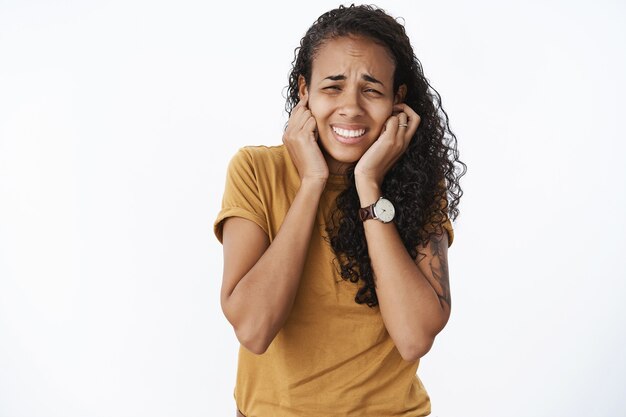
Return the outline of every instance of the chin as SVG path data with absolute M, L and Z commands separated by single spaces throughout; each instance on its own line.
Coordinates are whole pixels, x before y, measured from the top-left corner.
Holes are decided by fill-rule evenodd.
M 367 149 L 365 149 L 354 147 L 350 148 L 340 144 L 334 144 L 330 146 L 324 145 L 322 143 L 322 150 L 325 155 L 329 157 L 333 160 L 342 164 L 351 165 L 356 164 L 360 159 L 363 155 Z

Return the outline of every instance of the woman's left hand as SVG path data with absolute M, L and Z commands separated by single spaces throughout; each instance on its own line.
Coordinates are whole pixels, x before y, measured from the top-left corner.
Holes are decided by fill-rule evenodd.
M 358 184 L 370 184 L 381 188 L 383 179 L 388 171 L 406 150 L 419 125 L 421 118 L 410 106 L 403 103 L 394 105 L 393 109 L 393 113 L 386 122 L 380 136 L 363 155 L 358 162 L 354 171 L 355 179 L 358 189 Z

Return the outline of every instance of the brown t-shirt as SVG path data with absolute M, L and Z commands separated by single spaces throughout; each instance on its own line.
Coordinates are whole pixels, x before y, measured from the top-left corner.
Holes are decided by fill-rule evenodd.
M 429 397 L 416 373 L 419 362 L 407 362 L 403 360 L 384 326 L 379 308 L 357 304 L 354 300 L 359 285 L 342 279 L 337 270 L 334 253 L 326 239 L 326 228 L 337 196 L 346 186 L 345 176 L 331 175 L 320 201 L 317 217 L 294 306 L 286 322 L 264 354 L 257 355 L 240 346 L 236 386 L 234 394 L 238 409 L 247 417 L 339 417 L 424 416 L 430 413 Z M 228 170 L 222 208 L 214 224 L 214 233 L 222 242 L 222 224 L 226 218 L 235 216 L 248 219 L 259 225 L 273 241 L 297 192 L 300 181 L 297 171 L 285 148 L 281 146 L 258 146 L 242 148 L 231 160 Z M 444 226 L 448 233 L 450 246 L 454 236 L 449 219 Z

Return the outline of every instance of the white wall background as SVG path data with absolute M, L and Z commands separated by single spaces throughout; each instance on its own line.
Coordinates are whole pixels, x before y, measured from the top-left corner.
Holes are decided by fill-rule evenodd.
M 238 344 L 220 309 L 221 249 L 210 228 L 219 207 L 227 161 L 241 145 L 279 143 L 285 118 L 282 95 L 295 46 L 315 17 L 340 3 L 328 1 L 294 3 L 123 0 L 106 2 L 0 0 L 0 416 L 78 417 L 83 416 L 231 416 L 234 410 L 233 392 Z M 430 81 L 440 91 L 469 173 L 462 179 L 463 195 L 454 243 L 449 253 L 454 305 L 450 322 L 420 366 L 420 374 L 433 400 L 433 417 L 618 416 L 626 410 L 625 293 L 626 137 L 622 123 L 626 109 L 626 7 L 623 2 L 535 1 L 381 1 L 377 4 L 406 20 L 407 29 Z

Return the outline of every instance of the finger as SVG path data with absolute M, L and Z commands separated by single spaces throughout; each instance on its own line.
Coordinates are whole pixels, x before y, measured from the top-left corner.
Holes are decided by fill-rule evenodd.
M 409 116 L 407 132 L 411 137 L 414 135 L 421 121 L 421 120 L 420 116 L 415 113 L 414 115 L 410 116 Z
M 408 108 L 412 110 L 410 106 L 409 106 L 405 103 L 398 103 L 400 104 L 396 104 L 393 106 L 393 110 L 397 112 L 407 112 Z
M 298 102 L 294 107 L 294 109 L 297 108 L 302 107 L 306 107 L 308 100 L 308 95 L 303 95 Z
M 398 110 L 403 109 L 402 111 L 407 115 L 408 119 L 408 125 L 407 133 L 410 133 L 411 138 L 419 126 L 421 121 L 421 117 L 409 106 L 405 104 L 399 104 L 394 106 L 394 110 Z
M 302 99 L 294 108 L 290 117 L 288 121 L 288 127 L 292 132 L 296 132 L 302 129 L 303 126 L 311 115 L 310 110 L 306 106 L 306 99 Z
M 398 128 L 398 136 L 399 136 L 404 148 L 405 144 L 409 141 L 412 136 L 411 130 L 410 129 L 411 125 L 409 124 L 408 117 L 405 113 L 401 112 L 398 118 L 399 119 Z
M 308 109 L 308 95 L 304 96 L 303 96 L 301 100 L 298 103 L 296 107 L 298 108 L 298 112 Z
M 294 123 L 294 127 L 298 130 L 302 130 L 309 119 L 312 118 L 312 114 L 310 110 L 309 109 L 305 109 L 301 114 L 297 115 L 293 122 Z
M 307 106 L 308 96 L 304 96 L 293 108 L 290 117 L 291 120 L 295 117 L 305 109 L 307 108 Z
M 290 117 L 292 123 L 306 110 L 306 106 L 304 103 L 304 101 L 300 101 L 294 108 Z
M 402 104 L 398 104 L 393 106 L 393 111 L 398 113 L 403 112 L 407 115 L 410 120 L 412 116 L 416 115 L 415 111 L 409 106 L 403 103 Z
M 415 130 L 417 129 L 421 121 L 421 117 L 417 114 L 415 114 L 415 115 L 410 121 L 410 127 L 414 129 Z
M 390 116 L 385 125 L 384 135 L 381 135 L 381 139 L 382 138 L 387 135 L 392 142 L 395 138 L 398 132 L 399 126 L 399 120 L 397 116 Z
M 402 112 L 401 112 L 397 114 L 398 119 L 398 123 L 400 128 L 402 128 L 406 129 L 408 126 L 408 116 L 406 113 Z
M 403 112 L 407 115 L 409 123 L 410 124 L 415 123 L 419 124 L 420 120 L 420 118 L 418 114 L 409 106 L 403 103 L 404 104 L 399 104 L 394 106 L 394 111 Z
M 405 152 L 409 144 L 414 132 L 414 130 L 409 122 L 409 116 L 403 111 L 398 114 L 398 128 L 397 139 L 402 150 L 402 152 Z
M 310 133 L 315 140 L 317 138 L 316 137 L 315 133 L 317 129 L 317 126 L 315 118 L 311 116 L 305 123 L 303 127 L 303 130 Z
M 411 118 L 408 122 L 408 127 L 407 125 L 406 131 L 403 137 L 403 152 L 405 152 L 409 145 L 417 130 L 417 128 L 420 122 L 420 117 L 416 113 L 415 116 Z

